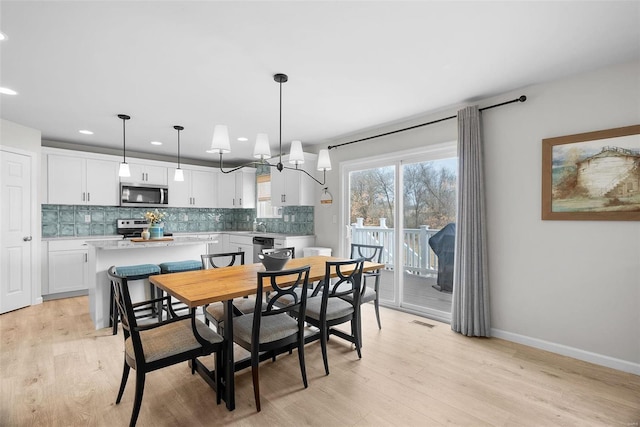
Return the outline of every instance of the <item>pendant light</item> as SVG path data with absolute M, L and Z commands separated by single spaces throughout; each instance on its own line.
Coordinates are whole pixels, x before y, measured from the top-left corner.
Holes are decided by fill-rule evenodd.
M 323 172 L 323 182 L 320 181 L 303 169 L 298 169 L 298 165 L 304 164 L 304 155 L 302 148 L 301 141 L 297 140 L 292 141 L 289 159 L 289 163 L 296 166 L 292 167 L 284 166 L 282 162 L 282 83 L 288 82 L 288 75 L 279 73 L 273 76 L 274 81 L 279 83 L 279 154 L 278 163 L 274 165 L 264 161 L 272 156 L 271 155 L 267 134 L 258 134 L 254 148 L 253 156 L 260 160 L 247 163 L 228 170 L 223 170 L 223 154 L 230 153 L 230 146 L 227 126 L 223 125 L 215 125 L 211 147 L 207 152 L 215 154 L 219 154 L 219 168 L 222 173 L 230 173 L 249 166 L 254 167 L 259 164 L 277 168 L 278 172 L 284 169 L 295 170 L 304 173 L 321 185 L 325 185 L 326 179 L 326 171 L 331 169 L 331 164 L 328 149 L 319 150 L 317 170 Z
M 178 150 L 177 163 L 177 167 L 175 171 L 174 177 L 174 181 L 184 181 L 184 176 L 183 171 L 180 166 L 180 131 L 184 130 L 184 126 L 176 125 L 172 127 L 177 131 L 177 144 Z
M 126 137 L 125 126 L 126 120 L 130 120 L 130 116 L 123 114 L 118 114 L 118 118 L 122 119 L 123 125 L 123 161 L 120 165 L 119 170 L 119 177 L 131 177 L 129 166 L 126 160 Z

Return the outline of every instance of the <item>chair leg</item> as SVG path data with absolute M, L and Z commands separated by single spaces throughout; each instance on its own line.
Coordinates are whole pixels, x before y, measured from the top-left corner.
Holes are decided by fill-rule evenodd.
M 308 386 L 308 383 L 306 374 L 306 370 L 304 354 L 304 336 L 302 335 L 299 340 L 298 351 L 300 366 L 303 382 L 305 388 L 309 387 Z
M 257 412 L 261 411 L 260 399 L 259 384 L 259 356 L 257 352 L 254 357 L 252 354 L 252 375 L 253 381 L 254 395 Z
M 381 329 L 381 324 L 379 310 L 379 303 L 377 295 L 376 294 L 376 299 L 374 300 L 374 304 L 377 321 L 379 329 Z
M 194 375 L 196 370 L 196 358 L 193 358 L 191 361 L 191 371 L 192 375 Z
M 320 333 L 321 335 L 320 337 L 322 354 L 325 370 L 326 375 L 329 375 L 329 371 L 327 353 L 328 330 L 328 328 L 325 323 L 320 329 Z
M 119 404 L 121 400 L 127 381 L 130 370 L 130 366 L 126 363 L 126 359 L 124 362 L 123 374 L 122 375 L 121 383 L 117 397 L 116 402 L 116 404 Z
M 130 423 L 130 427 L 135 427 L 139 413 L 141 405 L 144 390 L 145 380 L 145 373 L 138 370 L 136 372 L 136 386 L 134 404 Z
M 354 345 L 355 343 L 357 353 L 359 358 L 361 358 L 361 348 L 360 346 L 361 338 L 358 331 L 359 327 L 359 319 L 356 317 L 351 320 L 351 324 L 352 334 L 354 338 Z
M 216 392 L 216 403 L 219 405 L 221 402 L 222 378 L 223 376 L 223 362 L 222 364 L 223 356 L 223 350 L 220 350 L 215 353 L 215 370 Z

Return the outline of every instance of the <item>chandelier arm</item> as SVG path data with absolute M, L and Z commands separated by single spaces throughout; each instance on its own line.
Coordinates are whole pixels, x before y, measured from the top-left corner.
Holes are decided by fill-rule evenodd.
M 323 170 L 323 180 L 322 182 L 317 179 L 312 175 L 310 173 L 303 169 L 294 168 L 285 166 L 282 167 L 285 169 L 294 170 L 305 173 L 308 176 L 321 185 L 325 185 L 326 179 L 326 170 Z
M 222 153 L 220 153 L 219 166 L 220 171 L 225 174 L 231 173 L 241 169 L 245 167 L 251 166 L 255 166 L 259 164 L 264 164 L 264 163 L 256 161 L 252 161 L 233 168 L 225 171 L 223 168 Z

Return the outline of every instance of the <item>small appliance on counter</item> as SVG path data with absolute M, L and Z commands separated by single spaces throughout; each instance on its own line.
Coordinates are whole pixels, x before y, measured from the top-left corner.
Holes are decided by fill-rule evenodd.
M 130 238 L 138 238 L 142 237 L 142 232 L 150 226 L 150 224 L 146 220 L 142 219 L 117 219 L 117 234 L 122 235 L 123 239 Z M 173 235 L 172 233 L 164 232 L 164 236 L 168 237 Z

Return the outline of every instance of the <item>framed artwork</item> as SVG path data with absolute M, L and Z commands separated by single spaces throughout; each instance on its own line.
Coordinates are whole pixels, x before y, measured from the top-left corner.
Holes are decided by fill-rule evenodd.
M 542 220 L 640 220 L 640 125 L 624 127 L 545 139 L 542 142 Z

